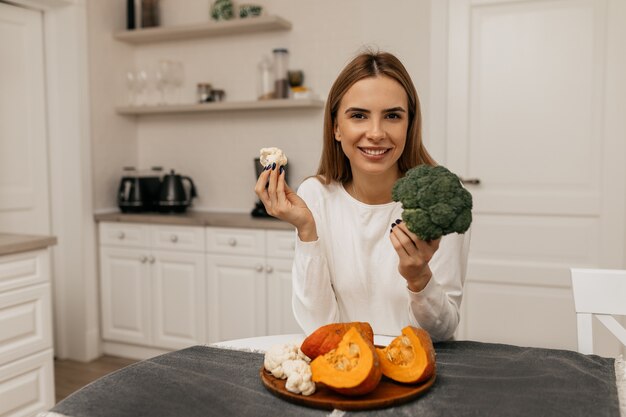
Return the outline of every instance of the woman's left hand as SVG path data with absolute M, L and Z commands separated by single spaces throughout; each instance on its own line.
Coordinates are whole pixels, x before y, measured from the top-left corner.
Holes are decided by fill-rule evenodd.
M 441 239 L 426 241 L 422 240 L 416 235 L 409 231 L 405 224 L 402 222 L 391 228 L 390 238 L 391 242 L 399 257 L 398 272 L 406 279 L 408 287 L 411 291 L 418 292 L 422 290 L 428 283 L 433 275 L 428 264 L 437 250 Z

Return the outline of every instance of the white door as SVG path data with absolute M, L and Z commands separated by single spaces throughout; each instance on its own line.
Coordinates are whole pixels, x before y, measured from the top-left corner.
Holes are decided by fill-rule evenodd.
M 261 257 L 233 256 L 229 255 L 207 255 L 207 278 L 208 328 L 209 342 L 214 342 L 266 335 L 266 306 L 267 288 L 265 274 L 265 260 Z
M 152 300 L 153 342 L 154 346 L 162 348 L 179 349 L 205 342 L 205 305 L 204 301 L 205 267 L 204 254 L 172 252 L 174 251 L 153 251 L 154 262 L 151 267 Z
M 615 86 L 624 84 L 610 77 L 625 77 L 616 70 L 623 55 L 623 24 L 626 13 L 618 0 L 449 0 L 448 68 L 447 165 L 461 176 L 481 180 L 479 185 L 467 185 L 474 197 L 475 209 L 469 267 L 458 338 L 570 349 L 576 349 L 576 325 L 568 268 L 574 266 L 620 266 L 624 252 L 624 129 L 610 120 L 611 115 L 626 108 L 626 98 L 615 93 Z M 604 344 L 599 351 L 614 355 L 618 345 Z
M 292 307 L 292 271 L 293 259 L 288 259 L 268 258 L 266 267 L 268 292 L 267 302 L 268 312 L 267 322 L 269 335 L 299 333 L 303 333 L 303 331 L 295 320 Z M 290 235 L 293 240 L 293 234 Z
M 142 249 L 116 248 L 101 248 L 100 255 L 101 270 L 100 279 L 102 326 L 102 337 L 106 340 L 148 345 L 151 343 L 151 305 L 150 266 L 147 251 Z
M 50 224 L 48 179 L 48 162 L 45 111 L 44 58 L 43 49 L 42 16 L 40 12 L 0 3 L 0 185 L 0 231 L 5 232 L 40 234 L 49 234 L 51 229 Z

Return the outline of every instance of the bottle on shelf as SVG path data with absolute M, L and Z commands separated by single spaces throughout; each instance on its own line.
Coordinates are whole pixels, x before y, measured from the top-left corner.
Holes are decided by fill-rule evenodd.
M 127 0 L 126 5 L 127 3 L 127 24 L 126 26 L 127 30 L 133 30 L 138 27 L 137 26 L 136 15 L 137 17 L 136 8 L 136 0 Z
M 131 30 L 151 27 L 155 27 L 160 25 L 160 9 L 159 0 L 126 0 L 127 20 L 126 29 Z
M 273 64 L 274 70 L 274 98 L 280 99 L 289 98 L 289 92 L 288 71 L 289 53 L 287 49 L 283 48 L 277 48 L 273 50 L 273 56 L 274 60 Z

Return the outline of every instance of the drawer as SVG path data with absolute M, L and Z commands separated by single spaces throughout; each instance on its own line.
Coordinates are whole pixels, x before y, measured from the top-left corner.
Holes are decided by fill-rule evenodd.
M 0 416 L 34 416 L 53 407 L 55 403 L 54 392 L 54 384 L 53 357 L 52 348 L 4 366 L 0 366 Z
M 50 314 L 51 309 L 50 302 L 50 284 L 43 284 L 37 286 L 20 289 L 0 294 L 0 364 L 4 364 L 16 359 L 53 346 L 51 332 L 52 326 Z
M 49 256 L 47 250 L 41 250 L 10 255 L 0 256 L 0 294 L 4 291 L 49 281 L 49 273 L 50 269 L 49 262 Z
M 268 231 L 266 236 L 267 240 L 266 244 L 267 246 L 267 256 L 270 257 L 293 259 L 294 256 L 296 233 L 292 231 L 272 231 Z
M 148 247 L 150 243 L 150 226 L 140 224 L 118 223 L 107 223 L 105 222 L 100 224 L 99 233 L 99 240 L 102 245 L 128 247 Z
M 152 247 L 158 249 L 179 250 L 203 252 L 205 248 L 204 235 L 204 227 L 178 226 L 154 226 L 152 229 Z
M 207 252 L 212 253 L 240 255 L 250 255 L 265 256 L 265 230 L 255 230 L 239 228 L 226 228 L 208 227 L 206 230 L 206 236 Z

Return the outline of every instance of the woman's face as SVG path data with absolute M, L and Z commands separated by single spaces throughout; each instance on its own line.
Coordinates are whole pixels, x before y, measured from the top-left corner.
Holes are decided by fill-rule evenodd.
M 334 130 L 336 140 L 340 142 L 344 153 L 350 161 L 353 176 L 361 175 L 386 174 L 398 176 L 397 162 L 405 147 L 408 125 L 408 97 L 403 87 L 395 80 L 386 76 L 379 76 L 362 79 L 351 86 L 342 98 L 337 112 Z

